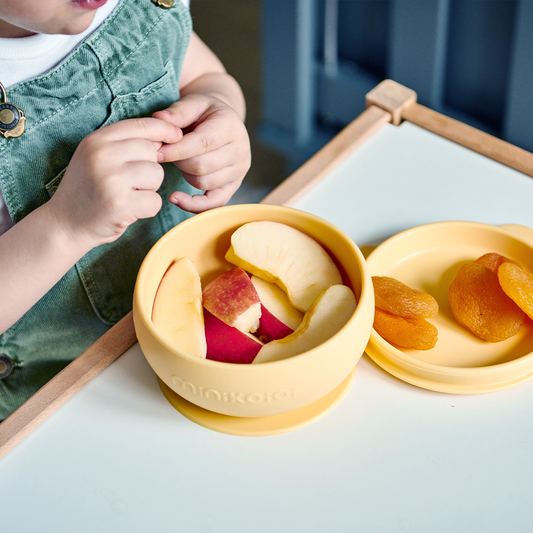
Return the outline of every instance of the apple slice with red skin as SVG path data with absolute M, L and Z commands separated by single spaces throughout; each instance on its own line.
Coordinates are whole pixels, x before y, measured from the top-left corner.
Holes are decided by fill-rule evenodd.
M 204 288 L 202 297 L 204 308 L 231 327 L 235 327 L 243 332 L 255 332 L 259 326 L 259 321 L 261 314 L 261 302 L 256 290 L 248 274 L 241 268 L 237 267 L 224 273 L 213 280 Z
M 292 305 L 287 295 L 279 286 L 274 283 L 266 281 L 258 276 L 252 275 L 251 280 L 257 292 L 263 306 L 280 321 L 294 331 L 299 325 L 303 319 L 304 313 Z
M 205 333 L 207 345 L 207 359 L 215 361 L 240 364 L 249 364 L 252 362 L 263 345 L 260 340 L 248 333 L 243 332 L 236 328 L 228 325 L 208 311 L 204 309 L 204 313 Z
M 253 361 L 254 364 L 266 363 L 283 359 L 306 352 L 325 342 L 339 331 L 348 321 L 356 309 L 356 300 L 351 288 L 339 284 L 330 287 L 321 293 L 306 313 L 302 322 L 293 333 L 282 339 L 266 343 Z
M 283 338 L 291 334 L 294 330 L 288 327 L 265 308 L 264 305 L 261 305 L 261 315 L 258 330 L 254 333 L 262 342 L 266 343 Z
M 303 319 L 304 313 L 292 306 L 285 292 L 279 286 L 253 275 L 251 280 L 255 287 L 261 301 L 262 310 L 259 327 L 256 333 L 259 338 L 265 343 L 283 338 L 291 333 L 296 329 Z

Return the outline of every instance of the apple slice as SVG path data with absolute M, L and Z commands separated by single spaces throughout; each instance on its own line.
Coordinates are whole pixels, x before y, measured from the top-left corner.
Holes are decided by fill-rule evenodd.
M 203 291 L 203 307 L 231 327 L 235 327 L 244 332 L 255 332 L 259 326 L 259 321 L 261 314 L 261 302 L 256 290 L 248 274 L 241 268 L 237 267 L 219 276 L 207 285 Z
M 230 326 L 206 310 L 204 310 L 205 329 L 205 333 L 207 344 L 207 359 L 223 362 L 242 364 L 248 364 L 252 362 L 263 345 L 257 338 L 250 334 L 243 332 L 236 328 Z
M 287 326 L 272 314 L 261 304 L 261 309 L 262 311 L 259 326 L 255 334 L 263 343 L 268 343 L 272 341 L 281 339 L 293 333 L 294 330 Z
M 187 257 L 182 257 L 171 265 L 164 274 L 155 296 L 152 312 L 152 322 L 163 335 L 167 336 L 170 342 L 181 350 L 201 358 L 205 358 L 207 349 L 206 344 L 202 303 L 202 294 L 200 277 L 192 261 Z
M 284 324 L 293 330 L 297 328 L 303 319 L 304 313 L 292 305 L 286 293 L 279 287 L 276 284 L 266 281 L 259 277 L 252 275 L 251 280 L 256 290 L 262 305 L 273 315 Z
M 258 329 L 256 333 L 263 342 L 268 342 L 282 338 L 290 334 L 296 329 L 303 319 L 304 313 L 292 306 L 285 292 L 279 287 L 273 283 L 265 281 L 257 276 L 252 276 L 251 280 L 259 296 L 262 306 L 262 311 Z
M 316 300 L 306 313 L 301 324 L 293 333 L 282 339 L 273 341 L 263 346 L 252 363 L 262 363 L 280 360 L 308 351 L 322 343 L 337 333 L 346 323 L 353 314 L 356 307 L 356 299 L 351 289 L 344 285 L 333 285 L 324 291 Z
M 319 243 L 304 233 L 288 225 L 270 221 L 256 221 L 242 225 L 232 235 L 230 248 L 226 254 L 226 260 L 261 278 L 274 283 L 284 290 L 295 307 L 306 312 L 322 291 L 335 284 L 342 284 L 342 277 L 337 267 L 329 255 Z

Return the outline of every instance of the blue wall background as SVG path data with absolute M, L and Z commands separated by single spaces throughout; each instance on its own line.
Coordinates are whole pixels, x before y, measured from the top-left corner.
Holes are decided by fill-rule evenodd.
M 385 78 L 391 78 L 415 90 L 419 103 L 458 119 L 533 152 L 533 0 L 262 0 L 263 106 L 259 135 L 263 142 L 284 154 L 292 171 L 313 154 L 364 109 L 366 93 Z

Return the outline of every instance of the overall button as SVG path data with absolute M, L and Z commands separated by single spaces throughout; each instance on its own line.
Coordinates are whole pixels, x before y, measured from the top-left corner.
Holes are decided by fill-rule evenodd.
M 6 138 L 11 137 L 20 137 L 24 132 L 26 119 L 22 110 L 17 107 L 13 104 L 7 101 L 7 95 L 4 87 L 0 81 L 0 92 L 1 96 L 0 111 L 0 134 Z
M 13 367 L 13 363 L 11 359 L 6 355 L 2 354 L 0 354 L 0 379 L 2 379 L 8 376 L 9 376 L 12 371 Z
M 152 0 L 153 3 L 158 6 L 162 8 L 167 9 L 171 8 L 174 4 L 174 0 Z

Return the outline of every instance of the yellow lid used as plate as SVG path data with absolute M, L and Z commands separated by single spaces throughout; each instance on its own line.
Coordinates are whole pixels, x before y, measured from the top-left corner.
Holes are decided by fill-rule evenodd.
M 533 321 L 527 318 L 517 335 L 502 342 L 492 343 L 481 340 L 459 324 L 453 315 L 448 300 L 448 289 L 461 265 L 474 260 L 487 252 L 496 252 L 515 260 L 533 272 L 533 229 L 518 225 L 497 226 L 473 222 L 450 221 L 433 223 L 416 227 L 398 234 L 383 243 L 370 253 L 366 261 L 372 276 L 387 276 L 395 278 L 411 287 L 432 294 L 439 303 L 439 314 L 429 320 L 438 328 L 438 340 L 435 348 L 425 351 L 400 348 L 387 342 L 373 330 L 366 350 L 367 355 L 387 372 L 408 383 L 433 391 L 464 394 L 488 392 L 510 387 L 533 377 Z

